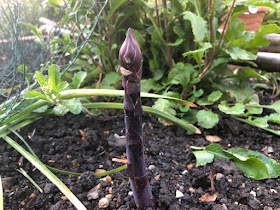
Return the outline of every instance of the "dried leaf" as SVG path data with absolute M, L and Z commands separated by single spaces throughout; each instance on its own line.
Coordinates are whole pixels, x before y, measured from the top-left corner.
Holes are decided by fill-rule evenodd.
M 18 162 L 18 165 L 21 166 L 23 165 L 23 156 L 21 156 Z
M 220 137 L 216 136 L 207 135 L 205 138 L 206 138 L 206 140 L 213 143 L 218 142 L 222 140 Z
M 28 197 L 31 199 L 35 197 L 37 196 L 35 195 L 37 194 L 33 193 Z
M 194 164 L 190 163 L 192 164 L 187 165 L 187 169 L 189 170 L 193 168 L 194 166 Z
M 124 159 L 112 158 L 112 161 L 122 163 L 127 164 L 127 159 Z
M 69 199 L 65 196 L 62 196 L 61 199 L 63 200 L 67 200 Z
M 210 195 L 207 193 L 205 194 L 201 197 L 198 199 L 201 201 L 210 202 L 214 202 L 218 196 L 218 193 L 212 194 L 214 195 Z

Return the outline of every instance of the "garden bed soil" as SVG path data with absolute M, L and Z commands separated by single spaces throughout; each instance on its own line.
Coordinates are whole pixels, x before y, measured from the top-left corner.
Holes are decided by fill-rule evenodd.
M 146 161 L 151 187 L 159 209 L 197 209 L 202 210 L 211 209 L 215 210 L 238 209 L 257 209 L 274 210 L 280 208 L 280 178 L 255 181 L 247 178 L 229 161 L 219 159 L 205 166 L 195 167 L 195 158 L 189 146 L 206 146 L 211 144 L 204 138 L 208 135 L 218 136 L 223 140 L 219 142 L 224 149 L 235 147 L 247 148 L 267 154 L 276 160 L 280 162 L 280 142 L 279 137 L 265 131 L 235 120 L 226 115 L 220 116 L 220 123 L 212 129 L 208 130 L 201 129 L 202 134 L 189 135 L 181 128 L 173 125 L 167 126 L 160 124 L 154 116 L 143 114 L 143 132 L 145 144 Z M 108 209 L 131 210 L 136 208 L 131 194 L 126 170 L 113 174 L 105 180 L 94 177 L 95 169 L 104 169 L 108 170 L 119 167 L 121 163 L 113 162 L 112 158 L 123 158 L 126 149 L 121 138 L 124 134 L 123 111 L 115 111 L 114 115 L 92 117 L 83 114 L 77 115 L 68 114 L 63 117 L 48 116 L 20 130 L 20 132 L 29 143 L 42 162 L 56 168 L 76 172 L 84 172 L 80 177 L 56 174 L 83 203 L 89 209 L 99 209 L 98 204 L 100 199 L 111 193 L 112 197 Z M 52 210 L 75 209 L 72 205 L 54 185 L 8 144 L 3 139 L 0 143 L 0 174 L 7 182 L 4 192 L 4 201 L 5 209 L 48 209 Z M 21 166 L 45 192 L 40 193 L 30 182 L 17 171 Z M 88 200 L 87 195 L 90 190 L 100 183 L 101 187 L 96 199 Z M 201 201 L 201 197 L 208 193 L 210 195 L 216 193 L 217 197 L 213 202 Z M 215 191 L 211 192 L 211 183 L 209 177 L 210 171 L 214 172 L 214 183 Z M 81 139 L 84 131 L 85 137 Z M 181 198 L 176 198 L 176 193 Z M 11 136 L 19 142 L 16 137 Z

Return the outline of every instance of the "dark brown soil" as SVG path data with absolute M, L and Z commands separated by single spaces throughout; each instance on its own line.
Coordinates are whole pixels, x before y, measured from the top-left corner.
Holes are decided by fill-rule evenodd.
M 205 140 L 205 135 L 215 135 L 221 138 L 220 143 L 224 149 L 232 147 L 244 147 L 267 154 L 267 147 L 271 146 L 274 150 L 269 152 L 269 156 L 280 162 L 280 143 L 279 136 L 274 135 L 246 124 L 234 120 L 227 116 L 222 116 L 220 122 L 213 130 L 203 130 L 201 135 L 187 135 L 183 129 L 175 126 L 164 126 L 158 122 L 156 118 L 145 114 L 143 120 L 144 139 L 145 143 L 146 162 L 153 193 L 158 205 L 158 209 L 213 209 L 218 210 L 225 209 L 261 209 L 270 210 L 280 208 L 280 178 L 257 181 L 246 178 L 231 162 L 223 160 L 217 160 L 213 163 L 203 167 L 190 168 L 196 161 L 189 146 L 205 146 L 211 143 Z M 94 177 L 95 170 L 99 168 L 109 170 L 120 166 L 123 164 L 113 162 L 111 158 L 120 158 L 125 152 L 125 146 L 115 145 L 116 141 L 114 134 L 122 136 L 124 127 L 122 111 L 118 111 L 116 117 L 90 117 L 83 115 L 76 116 L 69 114 L 63 117 L 48 116 L 24 128 L 20 132 L 29 143 L 42 162 L 59 169 L 84 173 L 79 177 L 56 174 L 83 203 L 89 209 L 98 209 L 98 201 L 111 191 L 112 198 L 108 209 L 135 209 L 133 198 L 130 192 L 128 178 L 125 171 L 111 175 L 112 182 L 107 182 Z M 4 201 L 5 209 L 49 209 L 53 210 L 60 209 L 74 209 L 70 202 L 62 199 L 62 195 L 57 188 L 26 160 L 19 167 L 20 154 L 2 140 L 0 144 L 0 175 L 5 178 L 11 177 L 12 185 L 5 188 Z M 215 170 L 220 175 L 214 179 L 215 193 L 219 194 L 215 202 L 203 202 L 198 199 L 207 193 L 211 194 L 209 174 L 211 170 Z M 21 166 L 28 173 L 45 192 L 41 194 L 30 182 L 17 171 Z M 102 187 L 96 200 L 87 200 L 87 193 L 100 182 Z M 176 198 L 176 190 L 183 192 L 183 198 Z M 80 130 L 84 130 L 87 137 L 83 142 Z M 28 138 L 33 131 L 33 137 Z M 18 138 L 12 137 L 19 142 Z

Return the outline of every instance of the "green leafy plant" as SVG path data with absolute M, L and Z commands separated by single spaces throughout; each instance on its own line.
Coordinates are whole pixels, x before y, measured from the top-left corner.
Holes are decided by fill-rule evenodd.
M 193 152 L 196 158 L 196 166 L 202 166 L 207 164 L 213 162 L 214 159 L 220 158 L 233 161 L 238 168 L 249 178 L 256 180 L 260 180 L 264 179 L 275 178 L 280 175 L 280 163 L 258 152 L 242 148 L 233 148 L 226 150 L 222 149 L 221 145 L 215 144 L 211 144 L 203 148 L 195 147 L 192 148 L 196 150 L 201 150 Z

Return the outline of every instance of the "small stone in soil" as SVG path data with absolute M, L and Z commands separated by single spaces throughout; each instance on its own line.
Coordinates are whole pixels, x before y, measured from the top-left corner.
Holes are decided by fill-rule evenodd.
M 44 188 L 44 193 L 49 193 L 54 192 L 52 191 L 57 188 L 56 187 L 53 183 L 46 183 L 45 187 Z
M 181 173 L 184 175 L 188 173 L 188 170 L 185 170 Z
M 94 200 L 98 198 L 99 196 L 99 195 L 101 188 L 101 184 L 99 184 L 97 185 L 88 192 L 87 196 L 88 200 L 94 199 L 92 200 Z
M 222 179 L 224 176 L 222 173 L 217 173 L 216 176 L 216 180 L 218 180 L 218 181 Z
M 103 199 L 99 200 L 98 206 L 99 204 L 99 208 L 103 208 L 101 209 L 106 208 L 109 206 L 109 199 L 105 197 L 106 198 L 101 198 Z
M 269 146 L 267 149 L 267 153 L 273 153 L 274 151 L 273 147 Z
M 151 171 L 154 171 L 156 167 L 153 165 L 151 165 L 147 168 Z
M 180 198 L 184 197 L 184 194 L 178 190 L 176 190 L 176 198 Z

